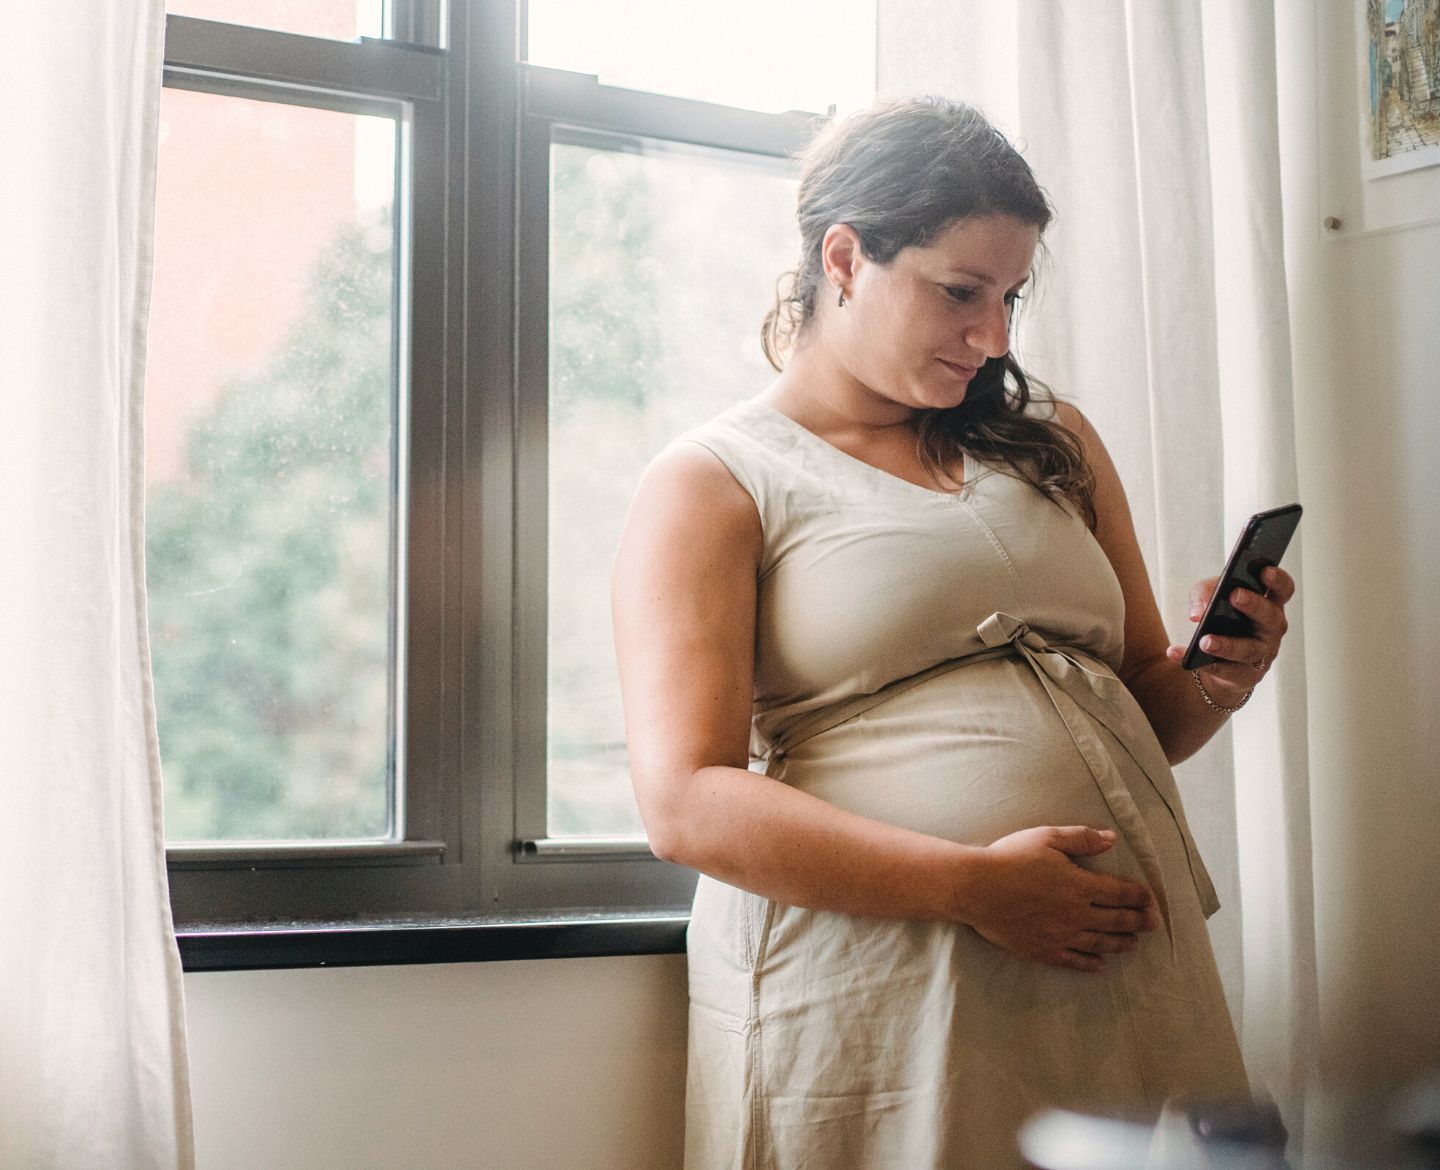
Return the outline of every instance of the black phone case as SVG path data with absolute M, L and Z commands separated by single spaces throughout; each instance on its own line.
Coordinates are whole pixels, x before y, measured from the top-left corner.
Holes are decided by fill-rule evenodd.
M 1255 514 L 1249 518 L 1226 563 L 1214 595 L 1193 635 L 1182 662 L 1183 669 L 1190 670 L 1218 660 L 1198 648 L 1200 639 L 1207 634 L 1248 638 L 1253 632 L 1252 622 L 1227 601 L 1237 586 L 1263 595 L 1265 588 L 1258 579 L 1265 568 L 1278 565 L 1298 525 L 1302 510 L 1298 503 Z

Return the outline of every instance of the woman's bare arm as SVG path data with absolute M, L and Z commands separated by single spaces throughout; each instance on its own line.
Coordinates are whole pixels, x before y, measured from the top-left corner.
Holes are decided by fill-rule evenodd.
M 747 769 L 752 698 L 757 574 L 761 549 L 760 522 L 752 500 L 717 459 L 702 448 L 679 445 L 653 463 L 637 493 L 617 558 L 613 587 L 614 622 L 633 783 L 652 848 L 658 855 L 783 903 L 862 916 L 965 922 L 1014 954 L 1089 971 L 1104 966 L 1100 955 L 1134 946 L 1133 933 L 1153 927 L 1152 898 L 1142 885 L 1076 867 L 1068 858 L 1108 850 L 1115 837 L 1083 826 L 1035 828 L 982 849 L 927 836 L 851 813 Z
M 1115 466 L 1094 428 L 1075 407 L 1058 403 L 1057 417 L 1080 439 L 1095 475 L 1096 536 L 1119 580 L 1125 603 L 1125 654 L 1119 674 L 1146 714 L 1171 764 L 1177 763 L 1196 753 L 1224 723 L 1227 716 L 1207 705 L 1170 644 L 1139 549 L 1129 505 Z M 1293 579 L 1277 568 L 1264 579 L 1274 596 L 1265 599 L 1253 594 L 1240 598 L 1236 605 L 1256 621 L 1257 639 L 1230 639 L 1216 651 L 1236 661 L 1206 671 L 1206 688 L 1221 706 L 1233 706 L 1261 675 L 1240 664 L 1265 653 L 1272 660 L 1286 629 L 1283 607 L 1294 591 Z M 1192 620 L 1197 620 L 1217 582 L 1213 580 L 1196 583 L 1190 598 Z

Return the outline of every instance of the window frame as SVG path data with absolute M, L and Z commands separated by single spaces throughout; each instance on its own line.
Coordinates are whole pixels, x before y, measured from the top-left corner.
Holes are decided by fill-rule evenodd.
M 400 661 L 405 838 L 396 842 L 179 846 L 168 849 L 172 903 L 182 955 L 188 970 L 681 951 L 694 873 L 655 859 L 642 840 L 549 839 L 544 834 L 548 375 L 548 205 L 552 129 L 651 138 L 775 157 L 791 155 L 815 130 L 813 115 L 758 113 L 600 85 L 596 78 L 521 62 L 521 8 L 514 0 L 451 0 L 442 21 L 438 0 L 413 0 L 395 9 L 395 39 L 341 42 L 168 15 L 165 84 L 363 112 L 402 109 L 405 119 L 408 204 L 400 238 L 397 322 L 400 400 L 396 429 L 405 445 L 401 571 L 396 576 L 403 634 Z
M 396 116 L 398 125 L 397 184 L 396 288 L 391 381 L 398 402 L 392 435 L 392 495 L 403 514 L 392 535 L 392 639 L 402 650 L 394 659 L 392 714 L 403 780 L 403 806 L 395 810 L 402 839 L 386 842 L 174 845 L 167 848 L 172 910 L 178 926 L 395 912 L 420 904 L 455 905 L 453 867 L 445 864 L 461 845 L 458 809 L 446 790 L 434 751 L 439 738 L 431 725 L 442 689 L 441 644 L 417 617 L 443 606 L 442 582 L 414 570 L 436 556 L 438 508 L 432 484 L 447 452 L 427 437 L 444 431 L 445 385 L 433 322 L 444 301 L 444 266 L 421 261 L 443 247 L 447 210 L 431 177 L 445 173 L 444 59 L 422 47 L 378 39 L 345 42 L 173 15 L 167 17 L 164 85 L 173 88 L 342 112 Z

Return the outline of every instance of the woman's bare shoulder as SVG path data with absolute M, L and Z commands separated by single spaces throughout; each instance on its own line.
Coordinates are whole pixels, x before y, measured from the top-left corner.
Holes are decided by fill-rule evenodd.
M 1102 493 L 1119 484 L 1111 485 L 1107 481 L 1114 473 L 1113 464 L 1107 449 L 1093 424 L 1085 414 L 1074 404 L 1057 398 L 1052 400 L 1053 420 L 1061 424 L 1080 442 L 1087 461 L 1097 478 L 1097 487 Z
M 1057 398 L 1052 400 L 1052 406 L 1054 418 L 1079 438 L 1084 439 L 1087 433 L 1094 437 L 1094 429 L 1078 407 L 1071 403 Z
M 640 544 L 654 552 L 663 549 L 667 555 L 682 555 L 708 550 L 724 549 L 758 563 L 762 538 L 761 522 L 755 501 L 717 454 L 698 442 L 682 441 L 671 443 L 651 462 L 643 476 L 632 502 L 622 546 Z

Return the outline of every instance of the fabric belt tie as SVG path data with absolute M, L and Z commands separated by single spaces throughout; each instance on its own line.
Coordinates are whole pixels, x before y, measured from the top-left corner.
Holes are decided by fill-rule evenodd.
M 1168 782 L 1168 765 L 1148 726 L 1137 727 L 1135 710 L 1124 684 L 1110 672 L 1092 669 L 1069 648 L 1051 644 L 1018 618 L 996 611 L 976 627 L 985 649 L 947 660 L 867 694 L 854 696 L 802 716 L 776 737 L 765 754 L 766 776 L 777 776 L 786 755 L 798 745 L 926 681 L 975 662 L 1018 655 L 1035 673 L 1072 739 L 1155 896 L 1175 958 L 1176 944 L 1169 900 L 1153 839 L 1111 754 L 1090 720 L 1106 728 L 1139 768 L 1169 812 L 1184 845 L 1191 875 L 1206 917 L 1219 908 L 1214 887 Z

